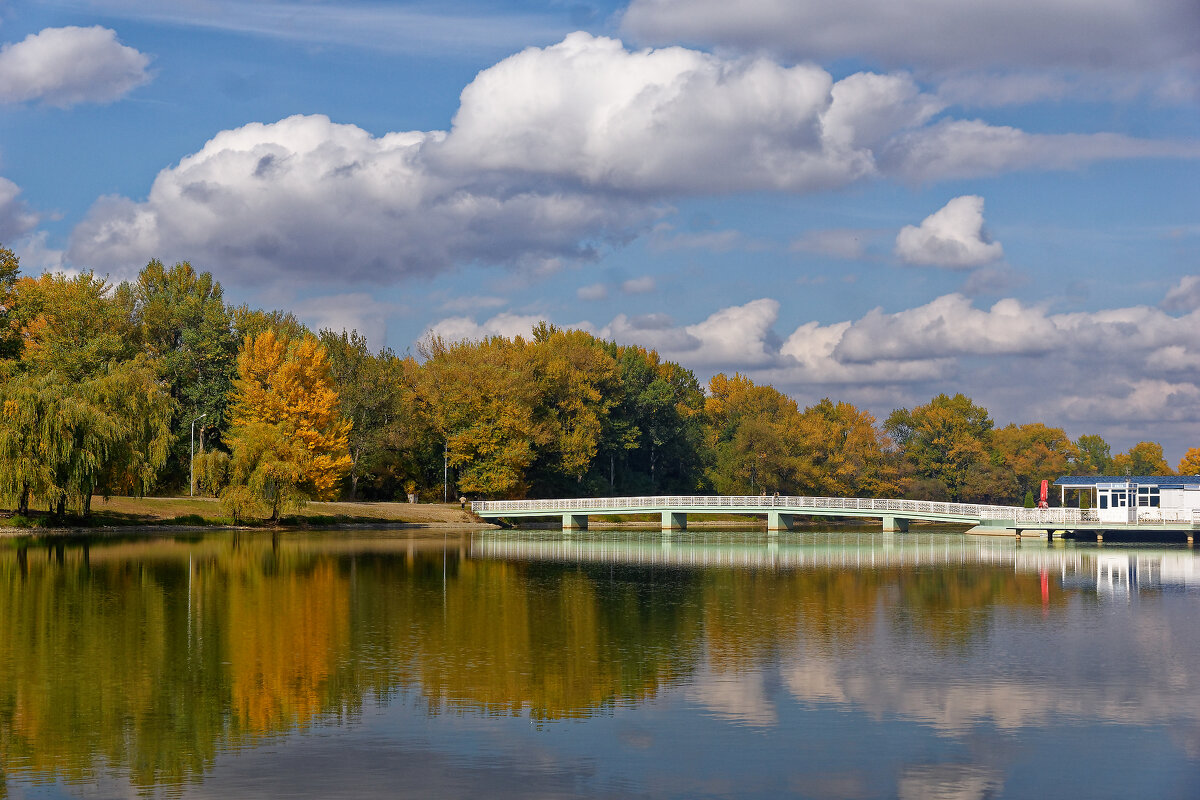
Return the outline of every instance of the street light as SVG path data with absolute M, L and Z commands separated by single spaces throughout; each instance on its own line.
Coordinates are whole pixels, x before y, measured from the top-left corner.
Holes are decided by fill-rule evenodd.
M 189 472 L 189 497 L 194 496 L 194 428 L 196 422 L 206 417 L 206 412 L 192 420 L 190 428 L 190 449 Z

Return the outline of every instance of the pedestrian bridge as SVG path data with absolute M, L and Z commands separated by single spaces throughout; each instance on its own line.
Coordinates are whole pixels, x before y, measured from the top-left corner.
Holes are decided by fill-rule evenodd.
M 540 500 L 476 501 L 471 504 L 473 512 L 485 519 L 511 519 L 561 516 L 564 529 L 586 529 L 590 516 L 639 515 L 660 515 L 662 530 L 685 530 L 689 514 L 765 515 L 769 531 L 791 530 L 796 516 L 817 516 L 880 519 L 884 531 L 905 531 L 913 520 L 984 526 L 1004 530 L 1058 530 L 1075 528 L 1097 522 L 1094 511 L 1074 508 L 1029 509 L 1020 507 L 893 499 L 788 496 L 646 496 Z

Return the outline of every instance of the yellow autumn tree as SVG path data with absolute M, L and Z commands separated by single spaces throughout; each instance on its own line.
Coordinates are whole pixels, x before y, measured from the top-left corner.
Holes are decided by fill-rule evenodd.
M 1185 454 L 1179 463 L 1176 471 L 1178 475 L 1200 475 L 1200 447 L 1191 447 Z
M 271 521 L 278 520 L 281 509 L 299 504 L 308 499 L 330 499 L 351 464 L 347 446 L 351 423 L 343 419 L 323 345 L 309 333 L 292 342 L 269 328 L 256 336 L 247 336 L 238 357 L 238 376 L 234 383 L 230 412 L 231 484 L 223 496 L 232 515 L 240 518 L 252 503 L 267 508 Z

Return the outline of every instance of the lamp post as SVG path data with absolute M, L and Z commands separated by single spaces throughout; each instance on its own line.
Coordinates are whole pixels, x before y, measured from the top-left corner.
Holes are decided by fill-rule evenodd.
M 191 421 L 190 432 L 190 448 L 189 471 L 189 497 L 194 496 L 194 428 L 196 422 L 206 417 L 206 412 Z

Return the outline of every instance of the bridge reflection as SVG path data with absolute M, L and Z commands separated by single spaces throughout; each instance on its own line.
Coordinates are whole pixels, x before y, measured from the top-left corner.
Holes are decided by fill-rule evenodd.
M 1016 574 L 1054 574 L 1065 588 L 1093 589 L 1102 595 L 1123 596 L 1142 590 L 1200 589 L 1200 560 L 1192 550 L 1161 548 L 1133 548 L 1105 549 L 1087 546 L 1022 545 L 1006 538 L 967 538 L 952 534 L 889 535 L 851 533 L 841 534 L 820 533 L 767 536 L 751 534 L 692 534 L 688 537 L 620 534 L 598 535 L 484 532 L 471 539 L 470 557 L 502 560 L 601 563 L 693 568 L 740 568 L 782 570 L 821 568 L 867 569 L 900 568 L 955 564 L 1000 566 L 1010 565 Z

